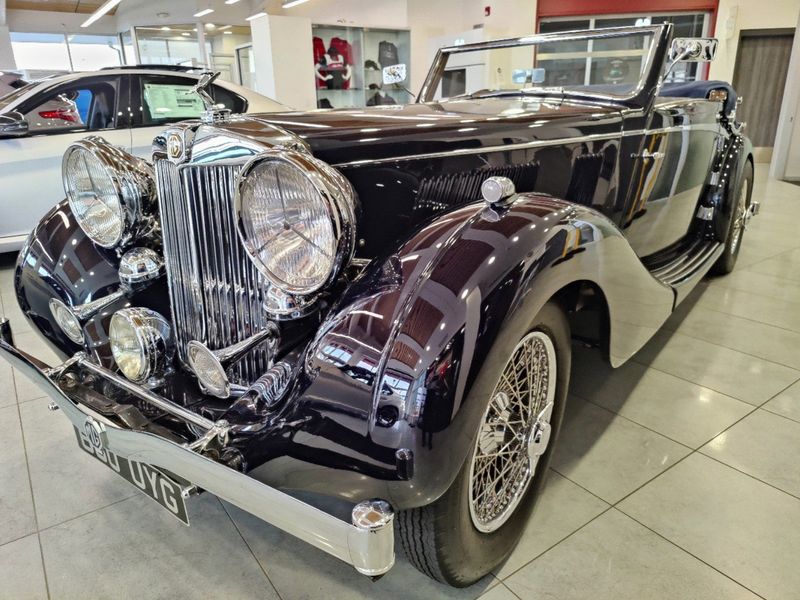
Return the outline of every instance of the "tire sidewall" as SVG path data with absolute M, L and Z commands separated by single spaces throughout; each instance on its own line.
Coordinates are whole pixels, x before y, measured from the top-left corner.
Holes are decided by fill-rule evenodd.
M 733 236 L 738 207 L 739 199 L 744 183 L 748 184 L 746 203 L 746 211 L 750 207 L 753 189 L 753 183 L 754 173 L 752 164 L 748 161 L 746 161 L 740 178 L 736 186 L 731 202 L 732 206 L 725 243 L 724 251 L 715 265 L 714 270 L 717 274 L 726 274 L 732 271 L 734 267 L 741 249 L 745 231 L 740 232 L 739 241 L 737 247 L 733 250 Z
M 524 336 L 533 331 L 540 331 L 548 335 L 554 345 L 556 358 L 556 387 L 551 425 L 552 429 L 550 442 L 546 451 L 539 460 L 532 480 L 525 495 L 507 521 L 496 531 L 489 533 L 480 532 L 474 526 L 470 513 L 470 474 L 474 446 L 481 423 L 476 423 L 469 452 L 453 484 L 437 503 L 437 544 L 441 549 L 440 556 L 453 559 L 450 564 L 442 565 L 442 572 L 453 579 L 452 585 L 467 585 L 479 578 L 474 574 L 485 574 L 506 559 L 518 542 L 545 482 L 550 460 L 559 432 L 565 408 L 571 361 L 569 325 L 563 312 L 556 303 L 546 303 L 533 319 L 512 318 L 505 329 L 505 333 L 518 332 L 514 335 L 501 335 L 490 352 L 496 358 L 502 356 L 502 360 L 487 361 L 487 367 L 478 376 L 474 390 L 494 389 L 507 362 L 517 344 Z M 467 398 L 480 403 L 482 419 L 491 398 Z

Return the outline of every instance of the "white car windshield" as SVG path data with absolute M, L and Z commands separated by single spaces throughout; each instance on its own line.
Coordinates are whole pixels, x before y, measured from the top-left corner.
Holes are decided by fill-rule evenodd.
M 655 35 L 651 30 L 611 34 L 571 36 L 565 33 L 562 40 L 537 36 L 515 41 L 505 46 L 454 47 L 443 50 L 445 62 L 438 78 L 431 83 L 435 90 L 433 99 L 494 96 L 506 93 L 555 94 L 599 94 L 621 97 L 628 97 L 638 89 L 647 66 Z

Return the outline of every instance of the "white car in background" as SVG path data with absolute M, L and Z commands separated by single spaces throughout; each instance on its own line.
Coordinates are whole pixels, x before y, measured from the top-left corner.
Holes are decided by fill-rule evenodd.
M 200 96 L 192 91 L 203 73 L 178 67 L 139 67 L 108 68 L 97 72 L 66 74 L 27 85 L 0 97 L 0 253 L 20 249 L 31 230 L 58 197 L 62 197 L 61 164 L 63 154 L 68 145 L 89 135 L 99 135 L 112 144 L 141 157 L 149 158 L 153 139 L 167 124 L 199 117 L 205 108 Z M 277 102 L 241 86 L 218 80 L 208 89 L 214 100 L 235 113 L 279 112 L 290 110 Z

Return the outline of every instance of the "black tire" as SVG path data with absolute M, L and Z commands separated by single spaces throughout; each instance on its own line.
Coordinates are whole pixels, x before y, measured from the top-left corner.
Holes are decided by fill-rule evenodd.
M 741 224 L 744 216 L 741 210 L 748 211 L 751 205 L 752 187 L 754 173 L 752 165 L 748 160 L 744 167 L 743 173 L 732 201 L 735 203 L 732 208 L 726 236 L 724 250 L 712 268 L 711 273 L 715 275 L 724 275 L 733 271 L 740 251 L 745 230 Z
M 553 398 L 550 441 L 545 452 L 540 457 L 525 492 L 505 521 L 496 530 L 486 533 L 478 530 L 471 515 L 470 478 L 479 430 L 486 415 L 481 410 L 482 420 L 476 426 L 470 451 L 457 477 L 443 496 L 430 505 L 400 512 L 397 516 L 399 541 L 410 562 L 420 571 L 441 582 L 457 587 L 466 587 L 484 577 L 508 557 L 518 542 L 535 503 L 543 487 L 553 449 L 563 417 L 567 394 L 571 361 L 570 334 L 569 325 L 563 311 L 557 304 L 550 302 L 530 321 L 511 324 L 505 331 L 522 331 L 523 335 L 508 335 L 499 337 L 492 350 L 493 355 L 506 357 L 489 372 L 480 372 L 478 379 L 490 382 L 490 386 L 474 385 L 473 389 L 495 389 L 506 364 L 519 344 L 533 332 L 543 332 L 553 344 L 556 364 L 555 391 Z M 477 402 L 488 411 L 489 398 L 468 398 L 466 402 Z

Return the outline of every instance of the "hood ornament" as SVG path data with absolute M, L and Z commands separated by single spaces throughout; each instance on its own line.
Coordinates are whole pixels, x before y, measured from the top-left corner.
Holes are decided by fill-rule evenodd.
M 209 92 L 209 88 L 214 81 L 219 77 L 220 72 L 204 72 L 200 78 L 197 84 L 185 94 L 197 94 L 200 98 L 204 105 L 205 109 L 200 118 L 204 124 L 212 124 L 224 122 L 230 119 L 231 110 L 226 108 L 221 104 L 217 104 Z

